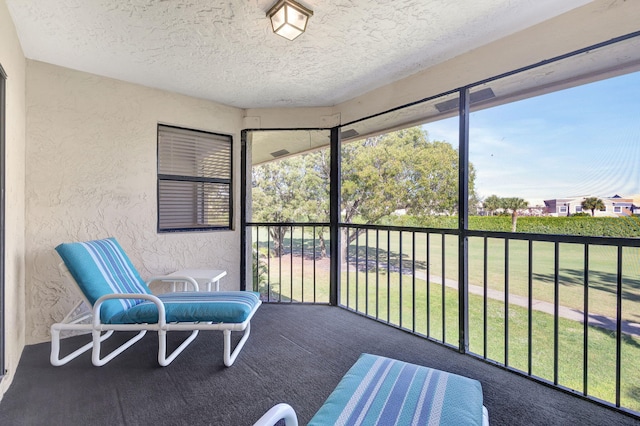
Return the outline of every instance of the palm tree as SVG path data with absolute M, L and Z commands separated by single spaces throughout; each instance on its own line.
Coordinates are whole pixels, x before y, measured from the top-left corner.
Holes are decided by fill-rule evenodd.
M 596 197 L 588 197 L 582 201 L 581 205 L 583 209 L 591 210 L 592 216 L 592 218 L 595 214 L 595 209 L 601 210 L 605 209 L 605 205 L 603 201 L 600 199 Z
M 500 198 L 500 207 L 506 210 L 510 210 L 512 215 L 512 225 L 511 232 L 516 232 L 517 220 L 518 214 L 518 210 L 528 207 L 528 202 L 523 199 L 514 197 L 508 198 Z
M 483 209 L 491 213 L 491 216 L 499 207 L 500 209 L 500 203 L 501 199 L 496 195 L 489 195 L 483 202 Z

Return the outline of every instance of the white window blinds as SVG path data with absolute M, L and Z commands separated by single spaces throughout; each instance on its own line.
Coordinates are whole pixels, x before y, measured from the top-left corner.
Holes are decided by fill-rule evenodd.
M 232 175 L 232 140 L 231 136 L 160 125 L 158 129 L 158 228 L 159 232 L 222 229 L 230 229 L 232 218 L 232 195 L 231 191 Z

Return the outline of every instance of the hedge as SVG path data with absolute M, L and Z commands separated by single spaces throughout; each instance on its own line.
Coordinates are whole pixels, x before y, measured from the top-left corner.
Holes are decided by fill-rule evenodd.
M 525 216 L 517 218 L 517 232 L 547 234 L 619 237 L 629 238 L 634 237 L 640 237 L 640 218 L 636 216 L 630 217 L 534 217 Z M 388 217 L 383 224 L 402 226 L 411 226 L 435 228 L 457 228 L 459 219 L 455 216 L 434 216 L 424 217 L 400 216 L 398 217 Z M 511 232 L 511 216 L 469 216 L 469 229 L 502 232 Z

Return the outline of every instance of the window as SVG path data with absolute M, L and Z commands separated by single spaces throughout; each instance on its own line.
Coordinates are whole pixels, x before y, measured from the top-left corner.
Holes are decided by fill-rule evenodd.
M 577 205 L 575 208 L 575 212 L 577 213 L 581 213 L 583 210 L 583 209 L 581 205 Z
M 619 206 L 614 206 L 614 213 L 621 213 L 621 207 Z
M 230 229 L 233 217 L 232 204 L 232 140 L 231 136 L 162 125 L 158 125 L 158 232 Z
M 562 213 L 567 213 L 567 207 L 565 204 L 564 206 L 560 206 L 559 208 L 559 212 Z

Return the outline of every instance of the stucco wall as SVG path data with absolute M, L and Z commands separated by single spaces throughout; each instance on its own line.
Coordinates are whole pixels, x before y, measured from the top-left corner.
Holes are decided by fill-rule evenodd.
M 186 267 L 227 269 L 229 275 L 220 282 L 223 289 L 239 289 L 239 190 L 241 110 L 234 108 L 29 60 L 27 64 L 27 167 L 26 171 L 27 257 L 27 344 L 49 340 L 50 323 L 61 320 L 78 297 L 66 286 L 57 269 L 59 258 L 53 248 L 60 243 L 113 236 L 117 238 L 144 278 Z M 158 122 L 233 135 L 234 141 L 235 231 L 157 234 L 156 159 Z
M 6 195 L 5 260 L 5 340 L 5 364 L 7 374 L 0 383 L 0 398 L 4 393 L 12 380 L 21 355 L 25 340 L 25 263 L 24 259 L 25 243 L 25 197 L 24 193 L 25 183 L 25 59 L 4 0 L 0 0 L 0 62 L 8 77 L 6 83 L 6 155 L 5 159 Z

